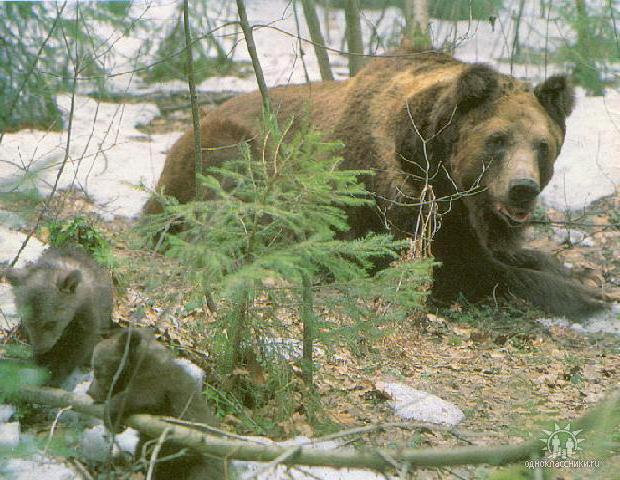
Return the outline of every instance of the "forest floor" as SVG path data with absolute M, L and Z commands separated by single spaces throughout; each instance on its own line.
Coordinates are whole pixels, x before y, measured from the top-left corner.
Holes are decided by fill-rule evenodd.
M 379 339 L 359 335 L 354 341 L 332 344 L 318 352 L 315 385 L 320 398 L 318 405 L 308 398 L 299 374 L 293 377 L 288 419 L 283 417 L 276 395 L 259 406 L 227 413 L 223 428 L 242 434 L 263 434 L 279 440 L 297 435 L 316 436 L 358 426 L 386 423 L 391 426 L 348 439 L 355 445 L 430 447 L 449 447 L 469 444 L 494 446 L 545 437 L 543 431 L 572 422 L 620 384 L 620 336 L 607 333 L 583 333 L 562 324 L 542 325 L 539 313 L 518 302 L 475 305 L 455 304 L 446 309 L 425 305 L 397 324 L 386 324 Z M 209 372 L 215 371 L 210 359 L 209 326 L 217 317 L 207 309 L 188 306 L 190 291 L 178 288 L 177 269 L 171 259 L 136 247 L 137 235 L 131 232 L 135 222 L 118 219 L 108 222 L 98 221 L 97 226 L 110 238 L 117 263 L 115 273 L 119 293 L 116 297 L 115 320 L 119 323 L 154 327 L 162 340 Z M 578 215 L 548 209 L 537 216 L 542 222 L 531 230 L 530 246 L 553 253 L 570 265 L 583 282 L 597 289 L 604 285 L 611 298 L 618 301 L 620 284 L 620 200 L 620 193 L 597 201 Z M 465 420 L 453 429 L 412 426 L 396 415 L 381 383 L 395 381 L 438 396 L 458 406 L 465 413 Z M 491 466 L 419 471 L 417 478 L 498 478 L 521 478 L 515 471 L 504 477 Z M 63 219 L 93 211 L 92 204 L 81 194 L 60 191 L 50 208 Z M 556 470 L 551 478 L 616 478 L 620 458 L 605 459 L 599 471 Z M 146 127 L 151 133 L 167 133 L 187 124 L 187 111 L 156 120 Z M 294 315 L 283 319 L 287 338 L 301 339 L 301 327 Z M 245 371 L 250 381 L 265 381 L 266 371 Z M 568 220 L 579 233 L 571 235 L 569 244 L 564 233 Z M 595 445 L 604 439 L 585 438 L 584 446 Z M 289 360 L 291 371 L 300 373 L 296 359 Z M 618 441 L 620 432 L 616 430 L 613 438 Z M 0 207 L 11 211 L 9 204 Z
M 319 351 L 315 381 L 321 402 L 312 406 L 313 419 L 307 416 L 309 401 L 300 377 L 294 377 L 289 418 L 283 418 L 277 395 L 255 408 L 244 408 L 242 415 L 254 419 L 249 423 L 236 412 L 226 415 L 223 427 L 241 434 L 264 434 L 278 440 L 298 435 L 314 436 L 359 426 L 385 423 L 393 426 L 348 439 L 356 445 L 438 447 L 514 444 L 526 439 L 545 437 L 543 431 L 572 422 L 620 384 L 620 336 L 600 333 L 581 333 L 564 325 L 545 326 L 536 320 L 542 315 L 520 303 L 474 305 L 453 304 L 450 308 L 423 307 L 398 324 L 384 325 L 382 338 L 372 339 L 361 335 L 352 343 L 333 344 Z M 207 309 L 187 307 L 189 292 L 178 289 L 172 259 L 136 248 L 128 233 L 134 225 L 124 219 L 98 225 L 112 241 L 116 262 L 115 277 L 121 279 L 114 317 L 118 323 L 153 327 L 176 350 L 210 372 L 215 370 L 209 359 L 209 325 L 217 317 Z M 575 220 L 581 224 L 578 245 L 559 244 L 560 234 L 547 225 L 534 227 L 530 240 L 533 246 L 557 254 L 560 259 L 571 264 L 586 284 L 599 287 L 603 281 L 616 301 L 620 279 L 620 228 L 617 217 L 620 195 L 599 200 Z M 383 391 L 380 383 L 396 381 L 438 396 L 460 407 L 466 419 L 454 428 L 412 428 L 390 408 L 390 396 Z M 500 474 L 490 467 L 448 469 L 418 472 L 418 478 L 481 478 Z M 620 458 L 606 459 L 599 471 L 557 471 L 552 478 L 614 478 Z M 61 218 L 89 211 L 88 200 L 64 191 L 56 199 L 64 206 Z M 301 339 L 301 331 L 296 317 L 282 318 L 288 338 Z M 566 215 L 549 209 L 546 216 L 555 222 L 567 221 Z M 247 374 L 253 382 L 269 373 L 248 370 Z M 299 373 L 297 359 L 289 360 L 292 371 Z M 602 439 L 585 438 L 586 446 Z

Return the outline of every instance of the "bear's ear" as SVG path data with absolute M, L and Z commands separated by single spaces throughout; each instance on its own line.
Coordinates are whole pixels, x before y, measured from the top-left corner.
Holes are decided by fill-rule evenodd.
M 123 331 L 118 337 L 117 349 L 120 353 L 124 353 L 126 348 L 128 352 L 130 357 L 134 355 L 142 342 L 142 337 L 138 331 L 133 330 L 129 328 Z
M 458 78 L 456 86 L 455 98 L 458 110 L 463 113 L 482 104 L 496 96 L 498 89 L 497 73 L 491 67 L 481 64 L 474 64 L 463 72 Z
M 58 279 L 57 286 L 61 292 L 65 293 L 74 294 L 78 286 L 82 279 L 82 273 L 78 270 L 73 270 L 68 273 L 62 277 Z
M 13 287 L 17 287 L 23 284 L 28 274 L 27 269 L 17 268 L 19 269 L 13 268 L 8 268 L 3 271 L 0 271 L 0 277 L 4 277 Z
M 574 89 L 565 76 L 553 76 L 548 78 L 545 82 L 535 87 L 534 93 L 541 104 L 554 121 L 565 131 L 565 120 L 571 113 L 574 107 L 575 101 Z

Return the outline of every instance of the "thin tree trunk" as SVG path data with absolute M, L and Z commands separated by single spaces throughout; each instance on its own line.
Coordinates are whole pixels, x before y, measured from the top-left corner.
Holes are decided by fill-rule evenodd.
M 416 49 L 426 49 L 431 47 L 432 45 L 428 30 L 429 17 L 428 10 L 428 4 L 427 0 L 405 0 L 404 10 L 406 26 L 405 29 L 405 35 L 406 42 Z
M 238 300 L 238 304 L 234 306 L 231 315 L 234 317 L 230 319 L 229 324 L 232 327 L 230 335 L 231 348 L 230 367 L 231 372 L 242 364 L 243 360 L 243 356 L 242 343 L 248 323 L 247 319 L 249 304 L 247 298 L 248 296 L 245 290 Z
M 303 274 L 302 281 L 302 294 L 301 317 L 303 325 L 303 345 L 302 368 L 302 373 L 305 384 L 310 387 L 313 385 L 313 354 L 314 332 L 313 292 L 312 291 L 312 285 L 309 277 Z
M 541 19 L 545 19 L 546 15 L 546 0 L 539 0 L 539 5 L 540 17 Z
M 519 5 L 517 16 L 514 20 L 515 24 L 515 28 L 513 40 L 511 56 L 510 63 L 510 73 L 513 74 L 513 68 L 514 58 L 519 56 L 520 52 L 520 27 L 524 6 L 525 0 L 520 0 Z
M 260 92 L 262 97 L 263 107 L 266 112 L 272 112 L 271 104 L 262 68 L 257 55 L 256 45 L 254 41 L 252 28 L 249 24 L 247 17 L 247 13 L 244 0 L 236 0 L 236 1 L 240 23 L 246 42 L 247 49 L 250 56 Z
M 198 110 L 196 90 L 193 67 L 192 43 L 189 22 L 189 11 L 188 0 L 183 0 L 183 16 L 186 52 L 187 60 L 187 77 L 190 95 L 190 99 L 192 114 L 194 141 L 194 155 L 195 177 L 195 194 L 196 198 L 201 199 L 201 183 L 198 177 L 202 175 L 202 161 L 200 115 Z
M 304 77 L 307 84 L 311 83 L 311 81 L 305 60 L 305 51 L 303 45 L 301 34 L 299 17 L 298 13 L 297 2 L 293 2 L 293 10 L 296 29 L 297 37 L 298 48 L 304 74 Z
M 594 61 L 591 56 L 592 46 L 592 37 L 588 27 L 589 22 L 587 8 L 585 0 L 576 0 L 577 22 L 576 26 L 577 42 L 575 49 L 577 54 L 577 59 L 573 74 L 576 79 L 581 85 L 587 89 L 590 94 L 599 96 L 603 94 L 603 84 L 600 73 Z
M 315 54 L 318 60 L 320 72 L 322 80 L 333 80 L 334 78 L 330 66 L 328 54 L 325 45 L 325 41 L 321 32 L 320 23 L 313 0 L 301 0 L 303 11 L 313 44 Z
M 345 10 L 346 36 L 349 55 L 349 66 L 350 76 L 354 76 L 362 67 L 364 62 L 363 51 L 363 44 L 361 30 L 360 13 L 359 0 L 346 0 Z
M 325 39 L 327 43 L 329 43 L 331 39 L 330 22 L 330 6 L 331 0 L 324 0 L 323 5 L 323 12 L 325 32 Z

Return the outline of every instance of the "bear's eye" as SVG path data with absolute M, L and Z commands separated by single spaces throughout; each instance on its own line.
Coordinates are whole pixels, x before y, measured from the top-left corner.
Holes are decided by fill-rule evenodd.
M 506 135 L 502 134 L 495 134 L 490 136 L 487 140 L 487 148 L 492 151 L 500 151 L 506 148 L 508 141 Z
M 43 323 L 42 327 L 44 330 L 51 331 L 55 329 L 56 323 L 55 321 L 48 321 Z
M 536 143 L 536 149 L 541 157 L 543 158 L 547 157 L 547 156 L 549 152 L 549 144 L 546 140 L 541 140 Z

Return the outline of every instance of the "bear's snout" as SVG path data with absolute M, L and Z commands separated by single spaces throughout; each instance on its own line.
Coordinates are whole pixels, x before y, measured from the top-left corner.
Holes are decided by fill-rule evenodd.
M 523 205 L 528 203 L 535 199 L 540 192 L 540 187 L 537 181 L 531 178 L 519 178 L 511 181 L 509 185 L 509 201 L 515 205 Z

